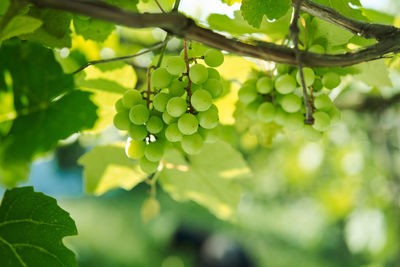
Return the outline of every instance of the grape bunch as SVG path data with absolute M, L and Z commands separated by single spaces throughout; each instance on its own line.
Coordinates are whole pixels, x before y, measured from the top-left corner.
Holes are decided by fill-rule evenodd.
M 203 147 L 203 143 L 215 141 L 216 137 L 216 130 L 219 120 L 217 107 L 213 104 L 213 100 L 221 95 L 223 91 L 223 86 L 219 73 L 215 68 L 223 63 L 224 57 L 220 51 L 213 49 L 209 49 L 199 58 L 189 58 L 187 50 L 184 56 L 172 56 L 167 59 L 164 66 L 152 71 L 147 90 L 142 91 L 136 90 L 129 90 L 124 93 L 123 97 L 116 102 L 115 107 L 117 112 L 114 118 L 114 125 L 117 129 L 127 131 L 129 136 L 126 147 L 126 153 L 129 158 L 139 160 L 139 164 L 142 170 L 147 173 L 152 173 L 157 170 L 167 145 L 172 143 L 188 154 L 198 154 Z M 196 63 L 201 58 L 209 67 Z
M 264 123 L 274 123 L 283 126 L 292 131 L 299 130 L 303 130 L 304 136 L 308 139 L 314 141 L 318 140 L 322 137 L 322 133 L 328 129 L 331 125 L 340 119 L 340 112 L 333 104 L 327 93 L 332 89 L 338 86 L 341 81 L 340 75 L 333 71 L 328 72 L 319 70 L 316 74 L 312 68 L 303 68 L 305 84 L 309 95 L 313 111 L 314 124 L 310 125 L 304 124 L 305 116 L 305 107 L 303 99 L 303 91 L 301 85 L 300 75 L 297 68 L 286 65 L 277 65 L 275 69 L 267 73 L 254 72 L 251 78 L 244 83 L 240 89 L 238 94 L 240 102 L 244 104 L 244 112 L 250 119 L 257 120 Z

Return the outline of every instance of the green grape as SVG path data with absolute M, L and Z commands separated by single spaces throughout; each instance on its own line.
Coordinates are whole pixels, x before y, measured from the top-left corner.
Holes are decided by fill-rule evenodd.
M 191 86 L 191 92 L 192 94 L 198 90 L 203 89 L 202 85 L 200 85 L 192 83 Z
M 278 74 L 282 75 L 288 73 L 290 69 L 289 65 L 283 64 L 277 64 L 277 70 Z
M 218 79 L 210 78 L 203 84 L 203 88 L 209 92 L 212 96 L 214 98 L 220 97 L 223 91 L 223 85 L 221 81 Z
M 204 56 L 204 60 L 207 65 L 211 67 L 216 67 L 220 66 L 223 62 L 224 60 L 224 56 L 222 52 L 218 50 L 214 49 L 209 49 L 205 52 Z
M 218 111 L 214 109 L 210 108 L 209 110 L 202 112 L 199 113 L 198 116 L 200 126 L 206 129 L 210 129 L 215 128 L 218 124 L 219 117 L 218 115 Z
M 142 157 L 143 157 L 146 145 L 147 144 L 143 141 L 135 140 L 128 140 L 125 150 L 126 154 L 129 158 L 135 159 L 139 159 Z
M 341 81 L 341 80 L 340 76 L 336 73 L 332 72 L 327 72 L 329 73 L 324 74 L 322 80 L 323 85 L 328 89 L 332 89 L 338 87 Z
M 310 68 L 306 68 L 308 67 L 304 68 L 303 67 L 303 71 L 304 79 L 306 87 L 307 87 L 311 86 L 314 82 L 315 78 L 315 74 L 313 70 Z M 300 72 L 298 71 L 297 70 L 296 79 L 298 83 L 298 84 L 302 85 L 301 81 Z
M 255 101 L 250 103 L 245 107 L 245 113 L 250 119 L 254 119 L 254 120 L 258 119 L 258 109 L 261 104 L 259 101 Z
M 273 121 L 275 114 L 275 108 L 273 104 L 269 102 L 263 102 L 259 107 L 257 111 L 257 115 L 259 120 L 266 123 Z
M 286 115 L 284 126 L 285 125 L 287 129 L 292 131 L 301 130 L 304 126 L 304 118 L 302 114 L 298 113 L 292 113 Z
M 180 79 L 174 79 L 171 84 L 168 90 L 169 90 L 169 94 L 173 96 L 182 96 L 185 92 L 185 88 L 187 85 L 188 84 L 183 81 L 178 80 Z
M 186 67 L 186 63 L 185 62 L 181 57 L 177 56 L 172 56 L 166 60 L 166 68 L 169 73 L 173 75 L 179 75 L 185 72 Z
M 164 124 L 161 118 L 157 116 L 151 116 L 147 122 L 146 125 L 147 131 L 153 134 L 157 134 L 157 133 L 161 132 L 164 126 Z
M 279 102 L 283 109 L 284 110 L 287 112 L 292 113 L 296 112 L 300 110 L 302 105 L 302 99 L 298 96 L 294 94 L 289 94 L 291 95 L 286 95 L 281 98 Z
M 207 80 L 208 76 L 208 72 L 207 68 L 203 65 L 199 64 L 196 64 L 192 66 L 189 71 L 189 77 L 192 82 L 196 84 L 201 84 L 205 82 Z
M 124 94 L 122 98 L 122 102 L 125 108 L 129 108 L 128 109 L 134 106 L 143 102 L 143 99 L 141 94 L 138 90 L 134 90 L 130 89 L 132 90 L 127 90 Z
M 323 134 L 315 129 L 311 126 L 309 125 L 305 125 L 303 131 L 304 137 L 309 140 L 312 141 L 317 141 L 321 139 Z
M 329 115 L 331 119 L 331 125 L 334 125 L 338 123 L 339 121 L 340 123 L 341 118 L 341 114 L 340 110 L 333 106 L 328 112 Z
M 172 116 L 167 113 L 169 112 L 165 112 L 162 114 L 162 118 L 165 123 L 168 124 L 168 125 L 177 121 L 177 118 L 173 117 Z
M 202 138 L 203 138 L 205 144 L 206 143 L 214 143 L 218 140 L 219 132 L 219 128 L 217 127 L 215 127 L 211 129 L 206 129 L 200 126 L 198 131 Z
M 256 85 L 257 91 L 261 94 L 267 94 L 271 92 L 273 88 L 273 84 L 272 80 L 268 77 L 263 77 L 258 80 Z
M 314 105 L 316 109 L 326 111 L 330 110 L 333 106 L 333 104 L 331 100 L 328 95 L 324 94 L 318 95 L 320 96 L 315 97 L 314 101 Z
M 194 109 L 195 109 L 198 111 L 204 111 L 209 109 L 212 104 L 212 97 L 210 93 L 207 90 L 199 89 L 192 94 L 191 99 L 191 103 Z
M 146 127 L 143 125 L 139 125 L 131 124 L 129 127 L 128 132 L 129 136 L 134 140 L 144 140 L 148 133 Z
M 144 151 L 144 155 L 149 161 L 158 162 L 161 160 L 164 154 L 164 143 L 157 140 L 157 141 L 150 143 L 145 147 Z
M 312 86 L 314 92 L 317 92 L 323 89 L 323 84 L 321 79 L 316 77 L 316 78 L 313 84 L 313 88 Z
M 128 110 L 127 110 L 116 113 L 113 119 L 113 123 L 116 128 L 120 130 L 128 130 L 131 123 L 131 122 L 129 119 L 129 112 Z
M 316 45 L 312 45 L 308 50 L 310 52 L 322 54 L 326 53 L 325 52 L 325 48 L 322 46 L 318 44 L 314 44 Z
M 218 107 L 214 104 L 212 104 L 209 109 L 212 110 L 214 110 L 218 113 L 219 112 Z
M 129 119 L 130 119 L 132 123 L 139 125 L 144 124 L 148 120 L 150 113 L 146 106 L 142 104 L 139 104 L 132 107 L 129 112 Z
M 156 110 L 162 112 L 164 112 L 168 101 L 171 98 L 169 94 L 165 93 L 159 93 L 157 94 L 156 94 L 153 100 L 153 105 Z
M 195 133 L 198 129 L 198 125 L 199 123 L 197 119 L 193 114 L 187 113 L 183 115 L 178 119 L 178 128 L 182 134 L 186 135 L 190 135 Z
M 181 142 L 182 149 L 188 154 L 190 155 L 197 154 L 201 151 L 204 142 L 200 134 L 198 133 L 196 133 L 192 135 L 184 135 Z
M 288 114 L 280 108 L 276 108 L 275 111 L 275 113 L 274 122 L 280 125 L 284 125 L 286 120 L 286 117 Z
M 172 123 L 166 128 L 165 132 L 165 136 L 168 141 L 172 142 L 176 142 L 181 141 L 183 136 L 181 132 L 179 130 L 177 123 Z
M 247 104 L 257 99 L 258 95 L 258 94 L 255 87 L 245 86 L 244 86 L 240 88 L 238 94 L 239 100 L 243 103 Z
M 121 98 L 117 100 L 114 106 L 116 111 L 119 112 L 126 111 L 127 109 L 123 104 L 122 98 Z
M 295 80 L 292 76 L 288 74 L 285 74 L 281 76 L 277 78 L 277 79 L 275 82 L 275 87 L 278 92 L 282 94 L 287 94 L 291 93 L 296 89 L 297 85 Z
M 330 118 L 328 114 L 324 112 L 320 111 L 313 113 L 314 120 L 314 124 L 313 125 L 314 129 L 318 130 L 319 131 L 323 131 L 327 130 L 330 125 Z
M 215 79 L 220 80 L 221 78 L 219 73 L 216 69 L 212 68 L 208 67 L 210 68 L 207 68 L 208 72 L 208 78 L 211 79 Z
M 154 70 L 151 75 L 151 84 L 154 88 L 159 89 L 165 88 L 168 87 L 172 80 L 172 75 L 168 72 L 166 68 L 159 68 L 155 70 Z
M 142 171 L 148 174 L 150 174 L 156 172 L 158 168 L 159 164 L 159 162 L 154 162 L 150 161 L 145 157 L 141 157 L 139 161 L 139 165 Z
M 187 105 L 186 100 L 180 97 L 173 97 L 168 101 L 166 109 L 169 115 L 170 115 L 173 117 L 179 117 L 186 112 L 187 108 Z

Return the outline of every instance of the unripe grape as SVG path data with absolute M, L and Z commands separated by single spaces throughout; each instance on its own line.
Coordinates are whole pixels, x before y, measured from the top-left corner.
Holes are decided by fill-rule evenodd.
M 330 125 L 330 118 L 328 114 L 324 112 L 320 111 L 313 113 L 314 120 L 314 124 L 313 125 L 314 129 L 318 130 L 319 131 L 323 131 L 327 130 Z
M 129 112 L 129 119 L 130 119 L 132 123 L 139 125 L 144 124 L 148 120 L 150 113 L 146 106 L 141 104 L 139 104 L 132 107 Z
M 285 74 L 281 76 L 277 78 L 277 79 L 275 82 L 275 87 L 278 92 L 282 94 L 287 94 L 291 93 L 296 89 L 297 85 L 295 80 L 292 76 L 288 74 Z
M 340 123 L 341 117 L 341 113 L 339 109 L 337 109 L 334 105 L 328 112 L 329 115 L 331 119 L 331 125 L 334 125 L 338 123 L 339 121 Z
M 167 113 L 169 112 L 165 112 L 162 114 L 162 118 L 163 120 L 166 124 L 170 124 L 177 121 L 177 118 L 173 117 L 172 116 Z
M 219 117 L 218 116 L 218 111 L 217 111 L 214 109 L 210 108 L 209 110 L 202 112 L 201 111 L 198 115 L 200 126 L 206 129 L 210 129 L 215 128 L 218 124 Z
M 183 136 L 181 143 L 182 148 L 187 154 L 191 155 L 196 154 L 200 152 L 203 146 L 203 140 L 200 134 L 196 133 L 192 135 L 187 135 Z
M 139 159 L 144 156 L 144 152 L 146 145 L 144 141 L 133 140 L 129 140 L 126 145 L 125 149 L 126 155 L 130 158 L 135 159 Z
M 308 67 L 304 68 L 303 67 L 303 71 L 304 79 L 306 87 L 307 87 L 311 86 L 314 82 L 315 78 L 315 74 L 313 70 L 310 68 L 306 68 Z M 296 79 L 298 83 L 298 84 L 302 85 L 301 81 L 300 72 L 299 70 L 296 75 Z
M 288 114 L 280 108 L 276 108 L 275 111 L 275 113 L 274 122 L 280 125 L 284 125 L 286 120 L 286 117 Z
M 208 78 L 211 79 L 215 79 L 220 80 L 221 78 L 219 73 L 216 69 L 212 68 L 207 68 L 208 72 Z
M 320 96 L 315 97 L 314 101 L 314 105 L 316 109 L 326 111 L 330 110 L 333 106 L 333 104 L 331 100 L 328 95 L 324 94 L 318 95 Z
M 262 122 L 267 123 L 273 121 L 275 114 L 275 108 L 273 104 L 269 102 L 265 102 L 261 104 L 258 109 L 257 112 L 258 119 Z
M 214 49 L 209 49 L 205 52 L 204 56 L 204 60 L 207 65 L 211 67 L 216 67 L 220 66 L 223 62 L 224 60 L 224 56 L 222 52 L 218 50 Z
M 189 77 L 192 82 L 196 84 L 201 84 L 205 82 L 207 80 L 208 76 L 208 72 L 207 68 L 203 65 L 199 64 L 196 64 L 192 66 L 189 71 Z
M 289 94 L 291 95 L 286 95 L 281 98 L 280 100 L 280 104 L 282 107 L 286 112 L 292 113 L 296 112 L 300 110 L 302 105 L 302 99 L 298 96 L 294 94 Z
M 254 101 L 258 96 L 258 94 L 255 87 L 244 86 L 240 88 L 238 94 L 239 99 L 241 102 L 246 104 Z
M 144 155 L 149 161 L 158 162 L 161 160 L 164 154 L 164 145 L 163 143 L 159 141 L 155 141 L 155 142 L 150 143 L 145 147 L 144 151 Z
M 183 115 L 178 119 L 178 128 L 182 134 L 183 133 L 185 135 L 190 135 L 195 133 L 198 129 L 198 125 L 199 123 L 197 119 L 193 114 L 187 113 Z
M 312 45 L 308 50 L 310 52 L 322 54 L 326 53 L 325 52 L 325 48 L 322 46 L 318 44 L 314 44 L 316 45 Z
M 204 143 L 214 143 L 218 140 L 219 132 L 219 128 L 217 127 L 215 127 L 211 129 L 206 129 L 200 126 L 198 131 L 199 133 L 203 139 Z
M 171 82 L 173 77 L 172 76 L 166 69 L 167 68 L 159 68 L 155 70 L 154 70 L 151 75 L 151 84 L 154 88 L 159 89 L 165 88 L 168 87 Z
M 129 119 L 129 112 L 128 110 L 127 110 L 116 113 L 113 119 L 113 123 L 116 128 L 120 130 L 128 130 L 131 123 Z
M 166 68 L 169 73 L 173 75 L 179 75 L 183 73 L 185 71 L 186 67 L 185 61 L 180 57 L 178 56 L 171 56 L 173 57 L 169 57 L 166 61 Z
M 129 108 L 128 109 L 134 106 L 135 105 L 140 104 L 144 101 L 143 100 L 141 93 L 137 90 L 134 90 L 130 89 L 132 90 L 127 90 L 124 94 L 122 98 L 122 102 L 125 108 Z
M 121 98 L 117 100 L 114 106 L 116 111 L 119 112 L 125 111 L 128 110 L 123 104 L 122 98 Z
M 277 70 L 278 74 L 282 75 L 288 73 L 290 68 L 288 65 L 284 64 L 277 64 Z
M 309 140 L 312 141 L 317 141 L 321 139 L 322 137 L 322 133 L 318 131 L 311 126 L 309 125 L 305 125 L 303 131 L 304 137 Z
M 292 114 L 287 114 L 285 120 L 285 124 L 284 124 L 288 130 L 294 131 L 302 129 L 304 126 L 304 118 L 302 114 L 298 113 L 290 113 Z
M 183 81 L 178 80 L 180 79 L 174 79 L 171 84 L 169 88 L 169 94 L 173 96 L 182 96 L 185 92 L 185 87 L 188 85 Z
M 261 94 L 267 94 L 271 92 L 273 88 L 273 84 L 272 80 L 268 77 L 263 77 L 258 80 L 256 85 L 257 89 L 257 91 Z
M 153 105 L 154 107 L 157 111 L 164 112 L 168 101 L 171 98 L 169 94 L 163 93 L 159 93 L 157 94 L 156 94 L 153 100 Z
M 155 162 L 149 161 L 146 157 L 142 157 L 139 161 L 139 165 L 142 171 L 148 174 L 150 174 L 156 172 L 158 168 L 159 164 L 159 162 Z
M 332 89 L 338 87 L 341 81 L 340 77 L 337 73 L 331 72 L 327 72 L 329 73 L 324 74 L 322 80 L 323 85 L 328 89 Z
M 313 88 L 312 86 L 314 92 L 317 92 L 323 89 L 323 84 L 321 79 L 316 77 L 316 78 L 313 84 Z
M 212 104 L 212 97 L 210 93 L 207 90 L 199 89 L 192 94 L 191 99 L 191 103 L 194 109 L 195 109 L 198 111 L 204 111 L 209 109 Z
M 129 136 L 134 140 L 142 140 L 146 137 L 148 133 L 146 127 L 143 125 L 139 125 L 131 124 L 129 127 L 128 132 Z
M 254 119 L 254 120 L 258 118 L 258 109 L 261 104 L 260 102 L 256 101 L 249 103 L 245 108 L 245 113 L 250 119 Z
M 179 117 L 186 112 L 187 108 L 187 105 L 186 100 L 180 97 L 173 97 L 168 101 L 166 109 L 169 115 L 170 115 L 173 117 Z
M 220 97 L 223 91 L 223 87 L 222 82 L 218 79 L 210 78 L 203 84 L 203 88 L 209 92 L 212 96 L 214 98 Z
M 173 142 L 177 142 L 182 140 L 183 135 L 179 130 L 177 123 L 172 123 L 166 128 L 165 132 L 165 136 L 168 141 Z
M 164 124 L 161 118 L 157 116 L 151 116 L 147 122 L 146 125 L 147 131 L 153 134 L 156 134 L 162 131 Z

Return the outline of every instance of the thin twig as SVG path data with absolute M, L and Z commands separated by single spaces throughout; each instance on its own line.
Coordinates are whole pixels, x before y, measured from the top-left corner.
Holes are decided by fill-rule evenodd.
M 147 91 L 146 99 L 147 107 L 149 110 L 150 106 L 150 96 L 152 92 L 151 91 L 151 70 L 156 68 L 156 66 L 152 65 L 148 67 L 147 72 L 147 90 L 146 93 Z
M 159 0 L 154 0 L 157 5 L 163 14 L 164 12 L 165 14 L 165 11 L 162 7 L 158 1 Z
M 305 124 L 311 125 L 315 122 L 314 121 L 312 114 L 313 113 L 312 108 L 311 102 L 309 100 L 308 94 L 305 82 L 304 77 L 303 69 L 301 61 L 301 56 L 298 45 L 299 41 L 298 35 L 299 35 L 298 21 L 299 17 L 300 7 L 302 0 L 297 0 L 296 3 L 294 11 L 293 19 L 291 24 L 290 27 L 291 38 L 293 39 L 295 52 L 296 54 L 296 59 L 302 87 L 303 91 L 304 102 L 306 110 L 306 117 L 304 121 Z
M 163 45 L 165 41 L 162 42 L 157 44 L 150 48 L 135 54 L 126 56 L 117 57 L 108 59 L 91 61 L 82 66 L 78 69 L 71 74 L 76 74 L 90 66 L 98 64 L 106 63 L 111 62 L 128 59 L 136 57 L 150 52 L 155 50 L 159 48 Z
M 193 107 L 191 103 L 191 98 L 192 94 L 191 89 L 191 80 L 189 76 L 189 72 L 190 68 L 189 63 L 187 47 L 187 41 L 185 38 L 184 43 L 184 58 L 186 65 L 187 74 L 188 82 L 187 91 L 189 103 L 189 112 L 192 113 L 194 112 Z

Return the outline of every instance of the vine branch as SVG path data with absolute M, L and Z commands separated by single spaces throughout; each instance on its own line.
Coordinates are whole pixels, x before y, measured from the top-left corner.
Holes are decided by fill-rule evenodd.
M 273 62 L 295 65 L 297 65 L 296 54 L 294 49 L 268 42 L 259 43 L 255 45 L 228 38 L 220 34 L 199 26 L 191 19 L 177 12 L 171 12 L 163 14 L 137 13 L 129 12 L 112 5 L 106 3 L 87 0 L 27 0 L 42 8 L 53 8 L 80 14 L 121 25 L 134 28 L 160 27 L 169 33 L 184 39 L 188 39 L 202 43 L 205 45 L 230 52 L 242 56 L 251 57 Z M 379 35 L 380 42 L 361 50 L 342 54 L 330 55 L 313 53 L 301 50 L 299 53 L 301 57 L 303 66 L 318 67 L 348 66 L 364 62 L 378 59 L 390 53 L 396 53 L 400 52 L 400 30 L 391 26 L 387 26 L 395 29 L 387 35 L 383 34 Z M 358 33 L 368 36 L 368 26 L 361 29 L 356 29 Z M 323 10 L 313 9 L 313 15 L 324 16 Z M 339 14 L 331 13 L 333 18 Z M 340 23 L 341 19 L 335 19 Z M 307 0 L 306 3 L 311 3 L 311 1 Z M 370 29 L 375 27 L 370 26 Z

